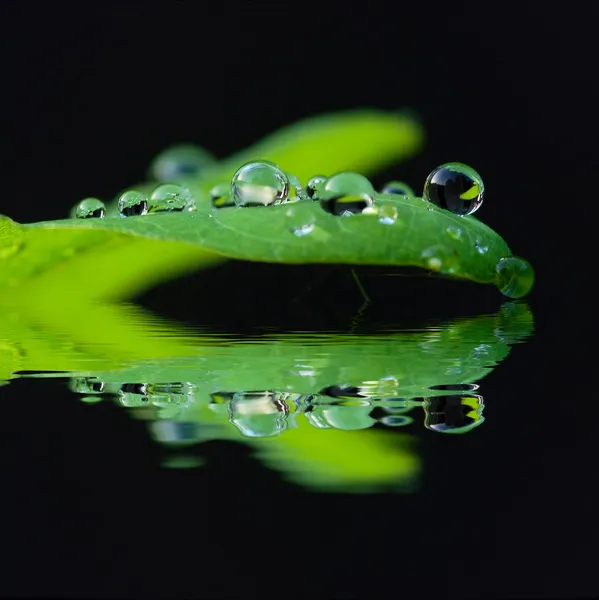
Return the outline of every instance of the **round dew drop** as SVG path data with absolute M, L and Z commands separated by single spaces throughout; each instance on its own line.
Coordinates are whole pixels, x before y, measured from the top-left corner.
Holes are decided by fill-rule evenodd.
M 89 218 L 105 218 L 105 206 L 103 202 L 96 198 L 86 198 L 79 203 L 76 208 L 75 215 L 76 218 L 84 219 Z
M 306 192 L 308 199 L 314 199 L 322 190 L 327 181 L 327 177 L 322 175 L 316 175 L 311 177 L 307 184 L 306 188 Z
M 286 212 L 286 224 L 290 232 L 298 237 L 302 237 L 311 233 L 314 229 L 316 218 L 312 209 L 314 204 L 300 203 L 289 207 Z
M 381 193 L 388 194 L 392 194 L 406 196 L 414 196 L 414 193 L 410 186 L 402 182 L 398 181 L 391 181 L 384 185 L 382 189 L 381 188 Z
M 148 199 L 145 194 L 136 190 L 129 190 L 121 195 L 118 201 L 118 209 L 121 217 L 127 217 L 145 215 L 148 211 Z
M 232 196 L 236 205 L 244 207 L 277 205 L 288 200 L 290 183 L 287 175 L 275 164 L 269 161 L 253 161 L 245 164 L 239 168 L 233 177 L 231 185 Z
M 508 297 L 516 299 L 527 295 L 531 290 L 534 284 L 534 271 L 531 265 L 525 260 L 518 257 L 512 256 L 503 258 L 496 264 L 496 270 L 495 283 L 501 293 Z
M 155 188 L 150 198 L 149 208 L 149 212 L 165 212 L 182 211 L 194 204 L 191 193 L 186 187 L 175 184 L 162 184 Z
M 320 205 L 322 209 L 332 215 L 345 217 L 360 214 L 374 206 L 374 200 L 368 193 L 350 193 L 326 192 L 325 190 L 320 198 Z
M 379 206 L 377 212 L 379 219 L 380 223 L 387 225 L 392 225 L 397 221 L 398 213 L 397 208 L 392 204 L 384 204 Z
M 459 265 L 459 258 L 457 253 L 442 245 L 435 245 L 424 250 L 421 255 L 423 266 L 431 271 L 437 272 L 443 274 L 449 274 L 455 272 Z
M 446 163 L 433 170 L 426 179 L 423 192 L 423 199 L 451 212 L 458 215 L 466 215 L 474 213 L 482 205 L 484 192 L 484 184 L 479 174 L 473 169 L 461 163 Z
M 339 194 L 366 194 L 374 199 L 375 191 L 370 181 L 364 176 L 358 173 L 346 171 L 336 174 L 327 179 L 323 187 L 323 194 L 327 192 L 335 192 Z
M 215 158 L 211 154 L 201 147 L 191 144 L 179 144 L 166 149 L 157 156 L 153 161 L 150 168 L 150 177 L 155 180 L 163 182 L 176 181 L 188 177 L 193 177 L 198 175 L 207 167 L 215 163 Z
M 224 182 L 214 186 L 209 192 L 211 203 L 214 208 L 222 208 L 231 206 L 235 206 L 231 193 L 231 182 Z

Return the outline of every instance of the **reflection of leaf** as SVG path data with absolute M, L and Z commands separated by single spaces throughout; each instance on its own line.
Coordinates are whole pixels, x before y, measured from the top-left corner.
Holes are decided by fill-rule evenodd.
M 202 238 L 191 232 L 206 212 L 200 210 L 198 215 L 159 215 L 127 219 L 106 219 L 93 223 L 77 221 L 43 223 L 35 225 L 18 226 L 5 217 L 0 217 L 0 288 L 12 297 L 43 293 L 48 298 L 76 297 L 85 300 L 124 299 L 159 282 L 195 268 L 202 267 L 223 259 L 218 249 L 210 245 L 203 249 Z M 248 149 L 218 164 L 203 175 L 201 180 L 185 180 L 201 207 L 212 184 L 229 180 L 238 166 L 249 159 L 270 159 L 304 179 L 319 170 L 329 174 L 343 169 L 358 169 L 368 174 L 417 151 L 422 143 L 422 131 L 418 124 L 407 117 L 375 111 L 350 111 L 306 120 L 281 130 Z

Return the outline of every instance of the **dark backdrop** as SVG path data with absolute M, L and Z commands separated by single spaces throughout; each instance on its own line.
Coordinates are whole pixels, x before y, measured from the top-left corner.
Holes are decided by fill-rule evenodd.
M 598 96 L 592 73 L 592 16 L 570 4 L 557 12 L 533 0 L 515 3 L 346 3 L 333 7 L 286 4 L 164 2 L 147 4 L 34 5 L 14 2 L 2 4 L 2 194 L 0 210 L 18 221 L 45 220 L 65 215 L 72 204 L 88 194 L 106 198 L 144 176 L 148 161 L 166 144 L 194 140 L 223 157 L 282 125 L 319 112 L 366 106 L 417 109 L 430 135 L 422 155 L 380 176 L 402 178 L 418 189 L 433 166 L 453 159 L 473 165 L 484 178 L 488 193 L 480 216 L 536 267 L 538 282 L 530 300 L 537 322 L 537 338 L 519 348 L 485 383 L 488 392 L 485 427 L 457 440 L 433 435 L 423 449 L 428 468 L 420 496 L 347 498 L 306 496 L 259 469 L 241 449 L 212 444 L 207 451 L 215 465 L 202 474 L 155 469 L 160 450 L 148 440 L 143 423 L 126 419 L 115 406 L 98 407 L 93 415 L 56 384 L 17 381 L 2 390 L 6 424 L 1 480 L 3 489 L 0 593 L 168 596 L 330 594 L 480 597 L 571 594 L 590 595 L 598 591 L 592 562 L 597 545 L 595 444 L 582 341 L 592 335 L 593 297 L 584 292 L 596 269 L 593 265 L 594 172 L 593 108 Z M 467 301 L 458 296 L 426 298 L 426 310 Z M 150 297 L 152 307 L 170 313 L 165 292 Z M 184 296 L 201 295 L 198 279 L 189 279 Z M 24 398 L 30 411 L 39 418 L 25 418 Z

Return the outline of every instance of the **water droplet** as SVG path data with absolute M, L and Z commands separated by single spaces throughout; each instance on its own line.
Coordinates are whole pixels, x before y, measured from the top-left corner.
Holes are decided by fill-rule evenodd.
M 327 406 L 322 408 L 321 414 L 325 421 L 335 429 L 346 430 L 356 430 L 370 428 L 377 422 L 369 415 L 372 410 L 372 406 L 336 406 Z
M 482 413 L 484 409 L 484 400 L 482 396 L 477 394 L 465 394 L 463 395 L 451 395 L 434 397 L 425 399 L 424 405 L 425 419 L 424 424 L 427 429 L 445 433 L 464 433 L 480 425 L 484 420 Z
M 166 183 L 155 188 L 151 195 L 149 205 L 149 212 L 153 213 L 158 212 L 165 212 L 182 211 L 193 203 L 193 199 L 191 193 L 188 188 L 180 185 Z
M 407 426 L 413 422 L 413 418 L 407 415 L 398 415 L 394 416 L 386 416 L 382 418 L 378 421 L 386 426 L 396 427 Z
M 372 196 L 365 193 L 346 193 L 330 192 L 324 191 L 320 197 L 320 205 L 323 210 L 333 215 L 346 217 L 362 213 L 366 209 L 372 207 L 374 203 Z
M 323 188 L 323 192 L 335 192 L 339 194 L 366 194 L 372 198 L 375 196 L 375 191 L 370 181 L 364 176 L 358 173 L 348 171 L 335 174 L 327 179 Z
M 465 384 L 461 383 L 459 384 L 441 384 L 429 386 L 428 389 L 432 390 L 445 391 L 474 391 L 479 389 L 479 385 L 475 384 Z
M 232 198 L 231 191 L 231 182 L 224 182 L 214 186 L 209 193 L 212 205 L 215 208 L 222 208 L 236 205 Z
M 103 202 L 96 198 L 84 198 L 77 206 L 75 212 L 75 217 L 80 219 L 93 218 L 105 218 L 105 206 Z
M 294 205 L 289 207 L 286 212 L 286 223 L 288 228 L 295 236 L 302 237 L 312 232 L 314 228 L 316 220 L 316 217 L 313 211 L 314 204 L 301 203 L 297 203 Z
M 501 293 L 510 298 L 520 298 L 528 294 L 531 290 L 533 286 L 535 277 L 533 267 L 525 260 L 515 256 L 503 258 L 496 264 L 496 274 L 495 283 Z
M 262 206 L 275 205 L 287 201 L 289 194 L 289 181 L 287 175 L 274 163 L 267 161 L 253 161 L 245 164 L 237 170 L 232 180 L 231 190 L 234 202 L 239 206 Z
M 307 184 L 306 188 L 306 192 L 309 199 L 312 199 L 319 194 L 318 193 L 322 191 L 327 180 L 327 177 L 323 175 L 316 175 L 311 177 Z
M 383 204 L 378 207 L 378 211 L 379 220 L 382 224 L 391 225 L 396 222 L 398 216 L 398 212 L 396 207 L 392 204 Z
M 435 245 L 424 250 L 421 255 L 425 268 L 443 274 L 449 274 L 455 272 L 459 264 L 459 258 L 457 253 L 453 250 L 441 245 Z
M 460 239 L 462 235 L 462 229 L 454 225 L 449 225 L 446 230 L 447 234 L 452 238 L 456 240 Z
M 198 175 L 207 167 L 215 163 L 215 158 L 206 150 L 198 146 L 191 144 L 179 144 L 166 149 L 157 156 L 153 161 L 150 168 L 150 178 L 157 181 L 166 182 L 177 181 L 189 177 L 193 177 Z
M 129 190 L 121 195 L 118 201 L 118 209 L 121 217 L 127 217 L 143 215 L 147 214 L 149 205 L 147 196 L 141 192 L 134 190 Z
M 427 178 L 424 186 L 423 199 L 451 212 L 460 215 L 466 215 L 474 213 L 482 204 L 484 192 L 484 184 L 479 174 L 473 169 L 461 163 L 446 163 L 433 170 Z
M 381 193 L 388 194 L 393 194 L 407 196 L 413 196 L 415 195 L 411 187 L 404 183 L 400 181 L 391 181 L 384 185 L 382 189 L 381 188 Z
M 89 395 L 92 394 L 102 394 L 105 390 L 105 383 L 97 378 L 91 377 L 82 377 L 80 378 L 73 378 L 70 382 L 69 386 L 72 392 L 76 393 Z
M 303 200 L 308 199 L 307 192 L 298 177 L 290 173 L 286 173 L 290 183 L 290 187 L 289 200 Z
M 485 254 L 488 250 L 488 246 L 483 245 L 479 240 L 476 240 L 475 244 L 475 248 L 480 255 Z
M 229 407 L 229 421 L 238 428 L 242 435 L 249 437 L 270 437 L 280 435 L 287 427 L 287 416 L 289 409 L 285 403 L 280 401 L 276 392 L 266 391 L 248 391 L 235 393 Z

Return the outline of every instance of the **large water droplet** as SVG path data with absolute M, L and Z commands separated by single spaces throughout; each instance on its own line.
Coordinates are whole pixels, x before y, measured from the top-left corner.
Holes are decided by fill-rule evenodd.
M 435 245 L 424 250 L 420 256 L 426 269 L 443 274 L 449 274 L 455 272 L 459 264 L 459 256 L 455 251 L 442 245 Z
M 414 196 L 414 193 L 411 187 L 404 183 L 400 181 L 391 181 L 384 185 L 382 189 L 381 188 L 381 193 L 388 194 L 393 194 L 407 196 Z
M 136 190 L 130 190 L 123 193 L 118 200 L 118 209 L 121 217 L 127 217 L 143 215 L 147 214 L 149 205 L 147 196 L 141 192 Z
M 193 177 L 198 175 L 207 167 L 215 163 L 215 158 L 206 150 L 198 146 L 191 144 L 179 144 L 166 149 L 157 156 L 153 161 L 150 168 L 150 178 L 159 181 L 166 182 L 177 181 L 189 177 Z
M 316 175 L 311 177 L 307 184 L 306 188 L 306 192 L 309 199 L 313 199 L 323 190 L 327 180 L 327 177 L 323 175 Z
M 211 202 L 214 208 L 222 208 L 231 206 L 235 206 L 231 193 L 231 182 L 223 182 L 212 187 L 209 193 Z
M 501 293 L 510 298 L 520 298 L 528 294 L 531 290 L 533 286 L 535 277 L 533 267 L 525 260 L 515 256 L 503 258 L 496 264 L 496 274 L 495 283 Z
M 433 170 L 427 178 L 424 186 L 423 199 L 451 212 L 460 215 L 466 215 L 474 213 L 482 204 L 484 192 L 484 184 L 479 174 L 472 168 L 461 163 L 446 163 Z
M 159 186 L 152 192 L 149 205 L 149 212 L 153 213 L 158 212 L 165 212 L 182 211 L 189 208 L 194 202 L 190 190 L 185 187 L 180 185 L 167 183 Z
M 346 217 L 362 213 L 366 209 L 373 207 L 374 202 L 372 196 L 365 193 L 351 193 L 347 194 L 323 191 L 320 197 L 320 205 L 323 210 L 333 215 Z
M 378 213 L 379 221 L 383 224 L 390 225 L 394 224 L 397 220 L 398 214 L 397 208 L 392 204 L 383 204 L 378 206 L 377 215 Z
M 296 203 L 288 208 L 286 212 L 286 224 L 288 228 L 295 236 L 302 237 L 312 232 L 314 228 L 316 220 L 316 217 L 313 211 L 314 204 L 308 203 Z
M 232 180 L 231 189 L 234 202 L 239 206 L 264 206 L 280 204 L 288 199 L 290 185 L 287 175 L 275 164 L 269 161 L 253 161 L 245 164 L 237 170 Z
M 424 424 L 426 428 L 434 431 L 446 433 L 464 433 L 485 422 L 482 413 L 484 409 L 484 400 L 482 396 L 477 394 L 465 394 L 463 395 L 451 395 L 428 398 L 424 401 L 425 420 Z
M 105 218 L 105 204 L 99 199 L 90 197 L 82 200 L 77 206 L 75 212 L 75 217 L 80 219 L 93 218 Z
M 364 176 L 358 173 L 348 171 L 338 173 L 328 178 L 325 183 L 323 188 L 323 192 L 334 192 L 340 194 L 366 194 L 372 198 L 375 196 L 375 191 L 370 181 Z

